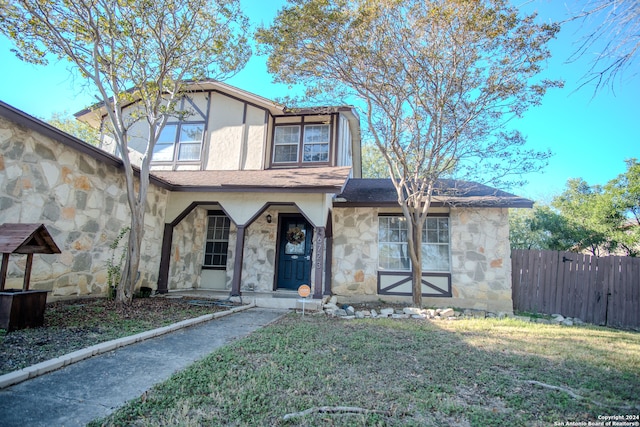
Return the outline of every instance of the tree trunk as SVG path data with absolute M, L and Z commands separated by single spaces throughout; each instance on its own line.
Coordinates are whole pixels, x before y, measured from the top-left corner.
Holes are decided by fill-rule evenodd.
M 418 220 L 418 223 L 414 223 L 410 230 L 413 234 L 410 243 L 414 246 L 413 251 L 410 247 L 410 253 L 413 252 L 412 261 L 412 290 L 413 304 L 417 307 L 421 308 L 423 303 L 422 300 L 422 249 L 421 251 L 423 225 Z
M 141 254 L 141 247 L 144 231 L 144 221 L 149 181 L 149 170 L 147 165 L 144 164 L 140 171 L 139 184 L 139 189 L 136 195 L 134 190 L 135 186 L 135 176 L 132 169 L 125 166 L 125 176 L 128 183 L 128 197 L 131 214 L 131 222 L 128 242 L 127 257 L 118 288 L 116 298 L 118 303 L 128 304 L 132 301 L 139 269 Z

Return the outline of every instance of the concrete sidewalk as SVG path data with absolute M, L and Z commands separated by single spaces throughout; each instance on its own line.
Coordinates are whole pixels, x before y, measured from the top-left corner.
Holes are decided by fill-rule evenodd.
M 94 419 L 107 416 L 128 401 L 139 397 L 152 386 L 165 380 L 175 373 L 215 350 L 234 340 L 245 336 L 257 329 L 276 320 L 289 311 L 263 308 L 253 308 L 170 333 L 89 358 L 39 377 L 28 380 L 0 391 L 0 425 L 4 427 L 15 426 L 83 426 Z

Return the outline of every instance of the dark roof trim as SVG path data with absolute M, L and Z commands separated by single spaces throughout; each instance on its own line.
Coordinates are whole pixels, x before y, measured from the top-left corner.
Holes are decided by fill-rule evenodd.
M 435 207 L 463 207 L 486 208 L 529 208 L 533 207 L 533 201 L 518 196 L 483 184 L 467 181 L 443 179 L 438 182 L 432 198 L 431 205 Z M 342 193 L 334 199 L 334 207 L 398 207 L 397 194 L 391 179 L 356 179 L 350 178 L 347 183 Z
M 265 192 L 270 193 L 325 193 L 334 194 L 340 191 L 341 187 L 331 186 L 317 186 L 295 187 L 252 186 L 232 185 L 210 186 L 199 186 L 183 185 L 167 184 L 170 191 L 175 192 L 254 192 L 261 193 Z

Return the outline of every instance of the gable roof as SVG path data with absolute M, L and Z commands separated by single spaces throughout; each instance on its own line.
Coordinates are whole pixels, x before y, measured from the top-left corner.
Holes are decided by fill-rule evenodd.
M 33 253 L 56 254 L 61 252 L 51 236 L 48 232 L 44 224 L 5 223 L 0 225 L 0 253 L 11 253 L 26 254 Z
M 320 167 L 316 168 L 277 169 L 259 170 L 233 170 L 177 171 L 151 171 L 152 175 L 166 183 L 168 188 L 172 191 L 196 191 L 200 192 L 215 191 L 245 191 L 268 192 L 280 191 L 288 192 L 323 193 L 338 193 L 342 190 L 350 174 L 351 167 Z
M 438 181 L 437 188 L 434 192 L 432 203 L 433 207 L 444 206 L 516 208 L 529 208 L 533 207 L 533 201 L 515 195 L 489 186 L 468 181 L 442 179 Z M 339 207 L 398 207 L 397 194 L 391 179 L 349 179 L 342 193 L 334 199 L 334 206 Z

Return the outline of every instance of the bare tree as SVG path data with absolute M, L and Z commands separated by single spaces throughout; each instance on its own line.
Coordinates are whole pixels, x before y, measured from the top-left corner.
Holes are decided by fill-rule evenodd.
M 149 180 L 149 169 L 154 147 L 169 117 L 182 114 L 176 108 L 185 91 L 185 80 L 205 77 L 223 80 L 245 65 L 250 53 L 245 37 L 247 22 L 240 10 L 238 0 L 73 0 L 1 0 L 0 31 L 15 41 L 17 57 L 32 63 L 47 64 L 48 54 L 70 62 L 97 92 L 97 98 L 107 117 L 107 123 L 122 155 L 131 219 L 127 256 L 117 294 L 118 302 L 128 302 L 132 299 L 139 263 Z M 130 128 L 137 122 L 144 123 L 148 136 L 137 178 L 129 156 Z M 125 108 L 134 101 L 139 107 L 132 113 L 125 112 Z
M 280 11 L 272 26 L 258 31 L 258 39 L 269 56 L 268 65 L 279 81 L 290 83 L 304 82 L 309 85 L 309 95 L 332 93 L 353 99 L 364 111 L 368 132 L 385 159 L 397 193 L 397 199 L 408 226 L 408 248 L 411 261 L 413 304 L 422 305 L 422 244 L 423 228 L 434 194 L 446 190 L 438 186 L 442 176 L 472 177 L 495 185 L 513 183 L 512 177 L 535 170 L 547 159 L 549 153 L 523 149 L 524 139 L 518 132 L 504 130 L 505 123 L 512 117 L 521 115 L 529 106 L 538 104 L 548 88 L 561 85 L 553 81 L 532 81 L 549 55 L 546 44 L 558 31 L 557 25 L 539 25 L 534 23 L 535 16 L 519 16 L 518 11 L 502 0 L 477 1 L 459 0 L 293 0 L 289 6 Z
M 632 68 L 640 46 L 640 3 L 636 0 L 592 0 L 579 3 L 580 10 L 568 21 L 582 21 L 582 27 L 588 29 L 586 35 L 582 37 L 576 50 L 568 60 L 573 61 L 588 55 L 593 55 L 592 65 L 584 76 L 583 86 L 590 83 L 594 83 L 596 92 L 601 88 L 608 85 L 612 88 L 615 79 L 620 78 L 625 70 Z

